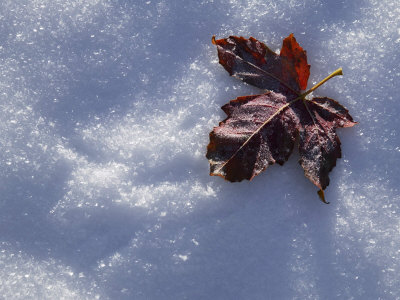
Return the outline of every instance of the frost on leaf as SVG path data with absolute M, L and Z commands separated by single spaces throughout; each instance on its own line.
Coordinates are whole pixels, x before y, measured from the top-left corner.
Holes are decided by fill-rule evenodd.
M 232 36 L 226 39 L 212 40 L 218 50 L 219 62 L 231 75 L 247 83 L 268 91 L 264 94 L 240 97 L 221 107 L 228 117 L 211 131 L 206 155 L 210 163 L 210 175 L 220 176 L 230 181 L 250 180 L 275 162 L 282 165 L 287 161 L 293 149 L 297 137 L 299 137 L 300 162 L 305 174 L 319 189 L 320 198 L 325 202 L 323 191 L 329 184 L 328 174 L 336 164 L 336 160 L 341 157 L 340 141 L 335 130 L 339 127 L 350 127 L 356 124 L 346 109 L 333 99 L 327 98 L 314 98 L 310 100 L 304 98 L 319 86 L 334 76 L 342 74 L 340 68 L 308 91 L 301 93 L 306 89 L 310 66 L 307 62 L 306 53 L 291 34 L 284 41 L 279 56 L 270 50 L 266 45 L 251 37 L 247 38 Z

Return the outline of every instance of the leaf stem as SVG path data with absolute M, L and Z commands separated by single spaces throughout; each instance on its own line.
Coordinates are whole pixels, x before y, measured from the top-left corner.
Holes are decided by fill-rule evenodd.
M 339 75 L 343 75 L 342 68 L 339 68 L 333 72 L 328 76 L 315 85 L 310 89 L 301 95 L 300 97 L 304 99 L 305 97 L 306 96 L 315 90 L 320 86 L 330 79 L 334 77 Z

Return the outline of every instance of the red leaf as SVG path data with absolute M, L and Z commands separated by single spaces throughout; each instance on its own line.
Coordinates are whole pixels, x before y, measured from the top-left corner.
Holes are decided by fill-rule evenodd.
M 221 107 L 228 117 L 210 132 L 210 142 L 207 149 L 207 157 L 210 163 L 211 175 L 220 176 L 230 181 L 250 180 L 268 167 L 276 162 L 282 165 L 287 161 L 293 149 L 297 136 L 299 136 L 300 163 L 306 175 L 320 190 L 319 195 L 325 203 L 323 191 L 329 184 L 328 174 L 336 164 L 336 160 L 341 157 L 340 141 L 335 131 L 337 127 L 350 127 L 356 124 L 346 109 L 333 99 L 325 98 L 314 98 L 309 100 L 304 97 L 332 77 L 341 74 L 341 69 L 333 73 L 307 92 L 301 94 L 301 90 L 306 89 L 310 66 L 307 63 L 306 53 L 291 34 L 284 40 L 280 55 L 275 54 L 267 46 L 253 38 L 248 39 L 234 36 L 218 40 L 213 39 L 213 43 L 217 45 L 219 60 L 229 74 L 257 87 L 269 90 L 266 94 L 240 97 Z

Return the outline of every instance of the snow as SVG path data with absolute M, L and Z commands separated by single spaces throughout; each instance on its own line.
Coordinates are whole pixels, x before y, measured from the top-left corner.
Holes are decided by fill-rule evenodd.
M 395 299 L 400 297 L 400 202 L 399 183 L 400 142 L 398 131 L 400 124 L 399 86 L 400 6 L 397 1 L 382 0 L 346 1 L 308 0 L 275 1 L 255 0 L 150 1 L 62 0 L 2 0 L 0 4 L 0 183 L 0 295 L 5 299 Z M 332 97 L 347 107 L 358 125 L 339 131 L 343 156 L 331 174 L 331 183 L 325 192 L 330 205 L 320 203 L 314 186 L 303 175 L 296 152 L 283 167 L 273 166 L 251 182 L 231 183 L 208 175 L 209 165 L 205 156 L 208 134 L 225 116 L 219 107 L 231 99 L 260 91 L 229 76 L 218 63 L 215 46 L 210 43 L 212 35 L 221 38 L 231 34 L 255 37 L 267 43 L 274 51 L 280 49 L 282 39 L 292 32 L 307 52 L 311 70 L 309 87 L 342 66 L 344 77 L 334 77 L 313 94 Z

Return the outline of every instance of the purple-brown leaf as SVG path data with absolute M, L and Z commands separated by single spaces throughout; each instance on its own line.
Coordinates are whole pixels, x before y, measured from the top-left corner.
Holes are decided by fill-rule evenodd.
M 302 90 L 306 89 L 310 66 L 307 63 L 306 53 L 299 45 L 292 34 L 284 40 L 280 55 L 275 54 L 267 46 L 253 38 L 248 39 L 232 36 L 226 39 L 213 40 L 218 50 L 219 60 L 229 74 L 257 87 L 270 90 L 264 94 L 240 97 L 221 107 L 228 117 L 210 132 L 210 142 L 207 148 L 207 157 L 210 163 L 210 175 L 220 176 L 230 181 L 250 180 L 275 162 L 283 166 L 292 152 L 297 137 L 299 137 L 300 163 L 307 177 L 320 189 L 319 194 L 324 202 L 323 190 L 330 184 L 328 174 L 336 164 L 336 160 L 341 157 L 340 141 L 336 133 L 337 127 L 350 127 L 356 124 L 346 109 L 335 100 L 325 97 L 308 100 L 304 97 L 318 86 L 301 95 Z

